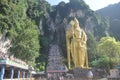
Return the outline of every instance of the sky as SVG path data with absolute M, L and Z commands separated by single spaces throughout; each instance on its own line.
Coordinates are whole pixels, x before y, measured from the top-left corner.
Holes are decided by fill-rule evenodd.
M 100 9 L 107 6 L 111 4 L 114 4 L 120 2 L 120 0 L 84 0 L 86 4 L 88 4 L 91 9 L 95 11 L 96 10 Z M 52 5 L 56 5 L 60 2 L 62 1 L 67 2 L 69 2 L 69 0 L 45 0 L 47 1 Z

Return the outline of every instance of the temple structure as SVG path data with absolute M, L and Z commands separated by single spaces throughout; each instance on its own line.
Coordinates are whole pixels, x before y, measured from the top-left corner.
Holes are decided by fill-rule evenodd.
M 1 70 L 0 74 L 1 72 L 0 76 L 0 80 L 7 79 L 11 79 L 12 80 L 14 78 L 18 78 L 18 80 L 21 78 L 30 78 L 31 76 L 31 74 L 32 68 L 28 66 L 25 62 L 19 59 L 14 58 L 12 57 L 13 58 L 8 58 L 8 56 L 1 52 L 0 53 L 0 72 Z
M 5 42 L 1 36 L 0 39 L 0 80 L 1 80 L 5 79 L 3 80 L 11 79 L 11 80 L 15 79 L 20 80 L 21 77 L 22 79 L 25 78 L 30 78 L 31 76 L 31 74 L 32 68 L 28 66 L 25 62 L 21 60 L 9 55 L 8 52 L 8 50 L 10 46 L 8 45 L 10 45 L 10 41 L 8 40 Z

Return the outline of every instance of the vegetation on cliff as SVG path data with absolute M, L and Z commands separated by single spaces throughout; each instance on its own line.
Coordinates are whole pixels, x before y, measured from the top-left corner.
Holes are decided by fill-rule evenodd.
M 120 11 L 119 12 L 120 1 L 119 3 L 113 4 L 101 9 L 97 10 L 96 12 L 103 17 L 109 17 L 110 23 L 110 27 L 109 32 L 111 36 L 113 36 L 118 40 L 120 40 L 120 35 L 119 37 L 120 31 L 120 26 L 119 28 L 120 22 L 120 13 L 119 15 Z
M 39 47 L 40 49 L 39 40 L 39 34 L 37 26 L 35 23 L 35 21 L 30 18 L 29 17 L 26 13 L 26 12 L 28 8 L 28 2 L 24 0 L 1 0 L 0 3 L 0 33 L 5 35 L 5 37 L 10 39 L 11 41 L 11 45 L 12 45 L 10 49 L 10 54 L 25 61 L 31 65 L 34 65 L 35 59 L 39 54 Z
M 89 9 L 89 6 L 85 4 L 86 3 L 82 0 L 72 0 L 68 3 L 60 2 L 58 5 L 52 6 L 47 2 L 44 0 L 0 0 L 0 35 L 5 34 L 5 37 L 7 37 L 12 41 L 12 45 L 10 49 L 10 53 L 16 57 L 21 59 L 25 61 L 30 64 L 34 65 L 38 71 L 40 70 L 44 70 L 47 63 L 47 59 L 48 57 L 50 44 L 55 43 L 56 43 L 60 46 L 61 54 L 63 57 L 63 63 L 66 64 L 67 62 L 66 44 L 65 35 L 66 28 L 68 25 L 70 20 L 71 20 L 75 17 L 79 20 L 81 29 L 84 29 L 87 34 L 88 42 L 87 40 L 87 45 L 89 60 L 89 65 L 95 67 L 101 68 L 105 68 L 107 66 L 110 68 L 114 66 L 113 64 L 117 65 L 119 61 L 119 57 L 120 53 L 119 52 L 120 48 L 118 44 L 119 44 L 119 41 L 115 41 L 115 39 L 110 37 L 105 36 L 109 36 L 110 30 L 109 17 L 103 18 L 93 11 Z M 118 62 L 115 62 L 116 58 Z M 101 55 L 105 54 L 105 56 Z

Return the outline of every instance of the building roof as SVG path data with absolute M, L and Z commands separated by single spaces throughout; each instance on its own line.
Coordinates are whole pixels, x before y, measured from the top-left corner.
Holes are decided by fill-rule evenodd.
M 0 65 L 6 65 L 7 67 L 14 66 L 12 67 L 23 69 L 28 70 L 29 69 L 28 65 L 22 64 L 19 63 L 9 59 L 0 59 Z

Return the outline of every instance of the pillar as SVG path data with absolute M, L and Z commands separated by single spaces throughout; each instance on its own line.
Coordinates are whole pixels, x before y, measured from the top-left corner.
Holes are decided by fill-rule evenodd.
M 11 80 L 13 80 L 14 74 L 14 67 L 12 67 L 11 70 Z
M 20 80 L 20 69 L 18 69 L 18 80 Z
M 27 70 L 26 74 L 26 78 L 29 78 L 29 72 Z
M 5 72 L 5 67 L 6 66 L 2 65 L 0 75 L 0 80 L 3 80 Z
M 22 80 L 24 80 L 25 76 L 25 71 L 22 71 Z
M 30 71 L 30 77 L 29 75 L 30 80 L 32 80 L 32 73 L 31 72 L 33 71 Z

